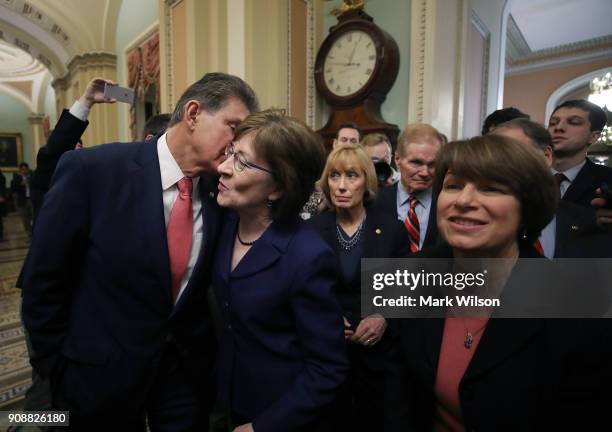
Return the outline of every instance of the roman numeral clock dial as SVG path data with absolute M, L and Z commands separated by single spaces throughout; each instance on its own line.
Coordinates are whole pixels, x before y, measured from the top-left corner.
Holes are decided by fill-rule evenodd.
M 354 30 L 346 33 L 337 40 L 332 46 L 324 62 L 324 79 L 327 84 L 330 91 L 339 96 L 347 96 L 358 92 L 366 84 L 373 74 L 376 64 L 376 46 L 370 35 L 362 31 Z
M 361 9 L 351 9 L 338 17 L 338 23 L 330 29 L 317 54 L 314 71 L 315 83 L 320 96 L 326 101 L 330 108 L 330 116 L 325 126 L 317 132 L 324 138 L 325 145 L 330 148 L 340 124 L 349 121 L 357 123 L 364 133 L 385 133 L 394 146 L 399 130 L 396 125 L 387 123 L 382 118 L 380 108 L 395 81 L 399 68 L 399 49 L 393 37 L 376 25 L 371 17 Z

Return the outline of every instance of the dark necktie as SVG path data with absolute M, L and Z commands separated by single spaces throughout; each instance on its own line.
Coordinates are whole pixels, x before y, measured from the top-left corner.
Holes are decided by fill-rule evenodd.
M 563 181 L 568 179 L 565 174 L 561 173 L 555 173 L 554 176 L 556 182 L 559 187 Z

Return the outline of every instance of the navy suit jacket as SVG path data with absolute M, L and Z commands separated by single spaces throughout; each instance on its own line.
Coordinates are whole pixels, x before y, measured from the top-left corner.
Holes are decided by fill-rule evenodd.
M 110 144 L 66 153 L 62 157 L 40 212 L 23 275 L 23 320 L 33 347 L 31 363 L 40 375 L 51 378 L 54 393 L 58 390 L 78 413 L 85 415 L 105 409 L 134 413 L 142 405 L 148 389 L 157 375 L 162 354 L 171 341 L 186 367 L 191 369 L 194 382 L 204 387 L 214 359 L 214 332 L 208 318 L 206 295 L 208 270 L 215 242 L 220 210 L 212 191 L 216 182 L 201 177 L 200 188 L 203 208 L 204 226 L 202 249 L 190 280 L 178 303 L 173 306 L 159 163 L 155 140 L 144 142 Z
M 33 210 L 33 221 L 35 222 L 41 206 L 43 198 L 50 186 L 52 177 L 54 173 L 60 157 L 67 151 L 73 150 L 90 122 L 83 121 L 72 115 L 68 110 L 64 109 L 45 145 L 37 152 L 37 165 L 36 170 L 32 173 L 30 185 Z
M 562 199 L 568 201 L 585 206 L 591 206 L 590 202 L 596 197 L 595 191 L 600 186 L 603 181 L 612 187 L 612 168 L 606 166 L 598 165 L 587 159 L 585 164 L 567 190 Z
M 409 235 L 403 224 L 393 215 L 383 213 L 369 205 L 367 213 L 362 241 L 364 242 L 364 258 L 403 258 L 410 255 L 409 246 L 410 242 Z M 340 283 L 337 293 L 346 318 L 356 326 L 362 319 L 361 310 L 361 273 L 359 272 L 350 280 L 340 270 Z M 336 237 L 336 211 L 325 211 L 308 220 L 311 225 L 327 243 L 334 250 L 339 247 Z
M 343 332 L 342 312 L 333 292 L 337 283 L 334 254 L 317 234 L 298 220 L 274 221 L 240 261 L 234 270 L 230 272 L 233 247 L 238 218 L 234 212 L 224 224 L 214 266 L 212 284 L 224 323 L 217 365 L 217 380 L 221 397 L 231 408 L 232 412 L 253 421 L 255 430 L 259 432 L 308 430 L 334 398 L 336 390 L 345 378 L 348 367 Z
M 397 205 L 397 195 L 400 181 L 389 187 L 380 188 L 377 198 L 373 206 L 376 210 L 384 212 L 398 218 Z M 437 214 L 437 197 L 432 195 L 431 207 L 428 220 L 427 231 L 425 234 L 425 238 L 421 249 L 425 249 L 438 244 L 438 232 L 436 216 Z
M 512 319 L 492 318 L 488 322 L 481 339 L 459 385 L 459 399 L 466 430 L 497 431 L 596 430 L 606 422 L 611 400 L 609 389 L 612 384 L 612 371 L 608 360 L 612 352 L 612 322 L 607 319 Z M 436 397 L 435 388 L 441 345 L 444 332 L 444 318 L 390 320 L 397 336 L 395 349 L 389 359 L 385 400 L 387 421 L 385 431 L 398 432 L 432 430 L 436 411 Z M 447 245 L 441 245 L 419 254 L 419 258 L 450 258 L 453 250 Z M 521 249 L 519 258 L 541 258 L 533 248 Z M 548 266 L 551 276 L 557 272 L 553 263 L 542 258 L 541 266 Z M 520 261 L 507 283 L 511 286 L 515 271 L 520 268 Z
M 601 229 L 597 226 L 595 211 L 593 207 L 588 207 L 580 205 L 568 201 L 560 200 L 556 215 L 555 249 L 554 258 L 571 258 L 567 251 L 572 249 L 572 245 L 580 238 L 601 233 Z

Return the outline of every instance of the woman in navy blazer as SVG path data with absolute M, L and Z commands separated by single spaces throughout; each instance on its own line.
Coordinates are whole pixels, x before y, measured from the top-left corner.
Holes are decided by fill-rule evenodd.
M 384 393 L 384 367 L 389 346 L 389 338 L 386 332 L 386 320 L 379 315 L 365 316 L 361 315 L 361 258 L 399 258 L 409 255 L 410 239 L 402 223 L 392 214 L 386 214 L 376 210 L 369 204 L 375 199 L 378 187 L 375 169 L 370 158 L 360 145 L 340 145 L 331 152 L 318 184 L 332 210 L 321 213 L 311 219 L 312 226 L 332 248 L 338 257 L 341 283 L 337 292 L 343 311 L 345 322 L 345 336 L 350 363 L 349 378 L 339 394 L 334 406 L 333 422 L 335 430 L 368 431 L 382 430 L 384 405 L 380 395 Z
M 447 308 L 444 318 L 395 320 L 391 325 L 398 340 L 389 364 L 386 400 L 386 432 L 427 431 L 523 431 L 596 430 L 609 423 L 608 414 L 611 402 L 612 370 L 609 364 L 612 348 L 610 319 L 553 319 L 542 316 L 531 319 L 499 318 L 499 309 L 474 311 L 455 307 Z M 444 147 L 437 162 L 434 192 L 437 196 L 437 222 L 439 231 L 446 243 L 418 254 L 417 258 L 505 258 L 497 261 L 497 272 L 502 263 L 511 263 L 506 276 L 499 278 L 503 287 L 502 304 L 514 294 L 515 306 L 522 306 L 525 312 L 536 309 L 535 298 L 516 293 L 536 290 L 548 306 L 559 286 L 555 279 L 563 280 L 564 275 L 536 251 L 534 244 L 542 230 L 552 218 L 556 209 L 558 190 L 543 159 L 532 148 L 505 137 L 491 135 L 450 143 Z M 525 285 L 526 276 L 533 280 L 533 275 L 519 258 L 539 258 L 540 271 L 548 277 Z M 575 290 L 581 292 L 577 299 L 594 292 L 596 287 L 586 285 Z
M 212 284 L 224 324 L 217 365 L 217 375 L 221 400 L 230 407 L 234 431 L 315 431 L 320 427 L 326 409 L 346 375 L 347 365 L 342 326 L 342 312 L 334 294 L 336 283 L 333 252 L 311 229 L 303 225 L 297 215 L 310 194 L 324 163 L 324 149 L 317 135 L 297 120 L 284 116 L 280 111 L 266 111 L 249 116 L 237 129 L 234 142 L 227 149 L 227 159 L 219 168 L 220 174 L 218 204 L 232 209 L 224 225 L 212 275 Z

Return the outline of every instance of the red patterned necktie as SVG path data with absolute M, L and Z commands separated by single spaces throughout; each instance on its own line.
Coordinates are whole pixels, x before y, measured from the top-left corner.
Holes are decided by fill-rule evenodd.
M 543 247 L 539 239 L 535 239 L 537 240 L 534 243 L 534 247 L 537 251 L 539 253 L 543 256 L 545 255 Z
M 410 196 L 409 201 L 409 208 L 407 216 L 404 222 L 404 224 L 409 233 L 410 239 L 410 250 L 414 253 L 419 251 L 420 235 L 420 226 L 418 218 L 415 211 L 416 206 L 418 202 L 417 198 L 413 196 Z
M 172 291 L 173 299 L 175 302 L 180 291 L 181 281 L 188 263 L 192 243 L 193 227 L 192 190 L 193 186 L 191 178 L 184 177 L 176 183 L 179 190 L 179 194 L 173 206 L 167 228 L 167 236 L 170 265 L 172 280 Z

